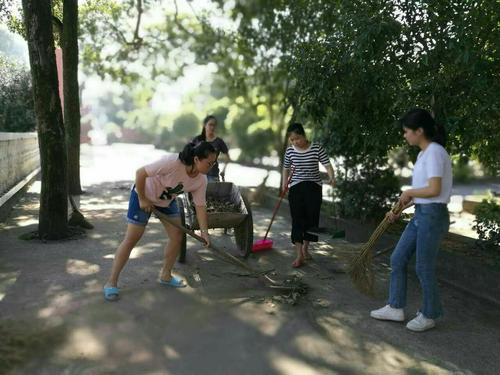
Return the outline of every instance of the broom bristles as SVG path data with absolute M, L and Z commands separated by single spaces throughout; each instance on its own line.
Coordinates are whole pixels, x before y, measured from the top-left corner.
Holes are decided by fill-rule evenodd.
M 348 268 L 348 272 L 353 283 L 359 291 L 368 295 L 374 295 L 375 274 L 373 270 L 373 254 L 372 249 L 379 237 L 383 234 L 390 224 L 389 220 L 386 216 L 379 224 L 366 243 L 362 247 L 360 251 L 351 261 Z M 396 215 L 402 212 L 403 207 L 399 201 L 393 208 L 392 210 Z
M 368 244 L 364 244 L 359 254 L 356 255 L 351 261 L 349 265 L 348 272 L 355 287 L 363 293 L 370 295 L 373 295 L 374 285 L 374 274 L 371 266 L 372 262 L 372 253 L 371 248 Z

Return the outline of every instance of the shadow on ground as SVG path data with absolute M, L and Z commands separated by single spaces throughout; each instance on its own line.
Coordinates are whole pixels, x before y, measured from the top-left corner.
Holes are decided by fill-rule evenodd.
M 113 304 L 103 301 L 101 289 L 110 269 L 114 252 L 124 233 L 129 181 L 91 185 L 80 199 L 81 209 L 95 228 L 77 239 L 57 242 L 24 241 L 17 239 L 20 235 L 36 228 L 38 194 L 27 193 L 14 208 L 10 217 L 0 228 L 0 327 L 20 337 L 39 335 L 40 339 L 33 343 L 25 341 L 26 350 L 18 350 L 16 358 L 2 365 L 6 368 L 15 366 L 16 372 L 41 374 L 66 373 L 101 374 L 105 373 L 226 374 L 353 374 L 407 373 L 414 374 L 446 374 L 495 373 L 498 362 L 494 348 L 500 347 L 500 314 L 494 307 L 478 306 L 477 302 L 449 288 L 442 288 L 448 315 L 434 331 L 418 335 L 406 331 L 403 325 L 373 321 L 368 318 L 368 311 L 383 304 L 387 279 L 387 265 L 378 263 L 378 293 L 375 301 L 356 292 L 343 272 L 346 258 L 341 254 L 357 248 L 340 240 L 330 244 L 318 243 L 313 252 L 314 260 L 299 270 L 292 269 L 293 252 L 287 235 L 290 225 L 287 217 L 278 217 L 270 235 L 275 244 L 273 250 L 249 257 L 248 263 L 259 270 L 274 267 L 279 276 L 299 275 L 310 287 L 309 293 L 293 305 L 284 302 L 258 279 L 244 276 L 245 271 L 222 261 L 193 241 L 188 241 L 187 264 L 176 264 L 175 272 L 187 278 L 189 287 L 181 290 L 163 288 L 157 282 L 166 237 L 158 220 L 152 220 L 144 237 L 135 250 L 121 277 L 121 300 Z M 256 239 L 263 235 L 271 215 L 268 210 L 255 206 L 254 217 Z M 410 281 L 408 314 L 417 310 L 419 295 L 414 276 Z M 215 241 L 229 250 L 235 246 L 230 237 L 215 229 L 213 236 Z M 0 346 L 1 350 L 15 349 L 17 344 Z

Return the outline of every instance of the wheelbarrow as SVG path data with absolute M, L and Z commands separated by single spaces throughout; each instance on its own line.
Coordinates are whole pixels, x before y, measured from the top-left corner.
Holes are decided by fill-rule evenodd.
M 249 202 L 246 197 L 242 195 L 238 187 L 230 182 L 212 182 L 207 185 L 206 196 L 208 200 L 226 202 L 238 208 L 236 212 L 207 212 L 208 229 L 223 228 L 233 228 L 237 251 L 235 255 L 247 258 L 251 252 L 253 243 L 253 221 L 251 208 Z M 200 229 L 196 216 L 195 208 L 193 207 L 189 194 L 184 194 L 176 199 L 180 211 L 181 223 L 185 228 L 192 231 Z M 186 260 L 186 231 L 182 241 L 179 262 L 184 263 Z

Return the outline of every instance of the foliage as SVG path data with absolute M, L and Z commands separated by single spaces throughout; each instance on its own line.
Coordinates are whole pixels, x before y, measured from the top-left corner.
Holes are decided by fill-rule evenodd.
M 197 15 L 195 19 L 178 16 L 171 18 L 178 27 L 170 30 L 170 40 L 183 40 L 186 47 L 194 53 L 198 64 L 209 64 L 216 67 L 216 71 L 212 91 L 215 98 L 228 97 L 231 105 L 237 105 L 241 111 L 250 111 L 258 114 L 254 119 L 260 123 L 246 123 L 248 135 L 242 136 L 243 124 L 229 122 L 227 128 L 238 131 L 237 143 L 240 148 L 248 148 L 245 142 L 250 139 L 257 145 L 257 138 L 267 144 L 257 148 L 263 152 L 258 158 L 269 154 L 270 150 L 283 148 L 283 133 L 290 116 L 290 105 L 288 92 L 293 89 L 287 73 L 279 59 L 281 51 L 268 48 L 265 34 L 259 34 L 259 40 L 254 40 L 258 35 L 247 36 L 246 32 L 254 32 L 249 28 L 241 28 L 235 31 L 234 26 L 239 22 L 251 21 L 245 16 L 226 27 L 221 26 L 213 21 L 219 18 L 217 14 L 225 14 L 227 6 L 219 2 L 218 12 Z M 255 154 L 252 147 L 249 151 L 253 154 L 244 157 L 252 159 Z
M 252 130 L 252 124 L 258 124 L 261 119 L 252 108 L 243 108 L 243 110 L 239 111 L 232 120 L 231 130 L 234 138 L 238 144 L 241 150 L 239 157 L 239 161 L 246 162 L 253 162 L 254 160 L 270 153 L 270 144 L 269 139 L 273 137 L 272 131 L 270 129 L 254 127 Z
M 476 216 L 475 223 L 472 229 L 476 230 L 479 236 L 479 240 L 482 241 L 477 243 L 483 248 L 493 250 L 497 252 L 498 256 L 500 256 L 500 205 L 493 199 L 484 199 L 476 208 L 474 212 Z
M 180 140 L 183 145 L 188 142 L 193 138 L 195 134 L 199 133 L 200 122 L 196 115 L 192 113 L 186 113 L 181 115 L 174 120 L 172 130 L 176 137 L 180 139 Z
M 34 131 L 36 127 L 36 123 L 30 73 L 26 68 L 18 63 L 9 60 L 0 53 L 0 131 L 11 132 L 25 132 Z
M 453 176 L 453 181 L 456 183 L 466 183 L 470 181 L 474 176 L 474 169 L 470 164 L 468 158 L 460 158 L 454 157 L 452 158 Z
M 167 80 L 178 77 L 182 74 L 183 70 L 192 60 L 180 41 L 170 38 L 171 30 L 175 25 L 172 15 L 167 14 L 159 20 L 156 15 L 166 11 L 157 0 L 144 0 L 140 1 L 130 0 L 123 1 L 109 0 L 87 0 L 80 8 L 80 14 L 81 40 L 83 45 L 81 57 L 85 74 L 96 74 L 133 86 L 138 80 Z
M 499 91 L 497 51 L 500 38 L 497 20 L 498 3 L 488 1 L 451 3 L 434 0 L 408 2 L 396 0 L 375 2 L 365 0 L 326 2 L 309 0 L 300 2 L 262 1 L 236 1 L 232 15 L 233 19 L 238 20 L 238 35 L 245 39 L 245 45 L 260 46 L 262 51 L 280 59 L 274 67 L 289 71 L 288 78 L 295 86 L 287 100 L 293 103 L 296 117 L 312 119 L 332 155 L 347 157 L 352 164 L 363 162 L 368 158 L 378 160 L 383 164 L 387 150 L 404 141 L 392 124 L 395 119 L 411 107 L 422 106 L 431 109 L 439 122 L 445 125 L 450 133 L 450 149 L 452 153 L 467 154 L 478 158 L 495 172 L 500 164 L 498 151 L 500 137 L 490 137 L 497 127 Z M 246 53 L 240 53 L 242 64 L 248 59 Z M 252 54 L 250 61 L 256 61 Z
M 378 218 L 382 216 L 394 205 L 397 200 L 399 192 L 399 183 L 391 169 L 382 169 L 372 165 L 366 164 L 356 170 L 347 171 L 338 171 L 337 176 L 337 186 L 333 194 L 333 199 L 339 201 L 339 213 L 344 217 L 364 220 L 368 218 Z
M 255 0 L 249 1 L 237 0 L 232 11 L 232 19 L 238 23 L 235 40 L 243 42 L 231 50 L 231 54 L 239 54 L 240 65 L 253 67 L 270 55 L 274 73 L 287 72 L 280 80 L 289 83 L 293 89 L 288 91 L 285 99 L 293 108 L 293 116 L 314 127 L 315 137 L 324 143 L 330 155 L 340 157 L 349 173 L 359 168 L 380 171 L 387 166 L 387 151 L 405 143 L 394 121 L 411 107 L 419 106 L 430 109 L 449 132 L 449 150 L 455 154 L 476 157 L 496 174 L 500 166 L 500 137 L 491 135 L 496 133 L 500 87 L 498 78 L 499 68 L 497 52 L 500 38 L 498 24 L 498 4 L 490 1 L 468 2 L 444 2 L 436 0 L 409 2 L 398 0 L 375 2 L 366 0 L 325 2 L 313 0 L 292 2 Z M 366 180 L 355 172 L 340 194 L 355 207 L 363 201 L 365 192 L 357 187 L 357 178 L 362 188 Z M 389 197 L 391 192 L 380 189 L 381 197 Z M 357 201 L 352 197 L 353 191 L 359 196 Z M 222 8 L 225 2 L 217 1 Z

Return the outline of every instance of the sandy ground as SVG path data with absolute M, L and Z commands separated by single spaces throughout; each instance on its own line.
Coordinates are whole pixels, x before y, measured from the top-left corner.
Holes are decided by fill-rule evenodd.
M 300 276 L 310 289 L 295 305 L 289 304 L 280 291 L 268 288 L 261 280 L 245 276 L 245 271 L 222 261 L 197 243 L 189 239 L 187 264 L 176 264 L 175 272 L 187 279 L 189 287 L 177 290 L 162 287 L 157 282 L 166 237 L 159 222 L 153 219 L 145 236 L 135 250 L 120 279 L 121 299 L 112 304 L 103 300 L 101 289 L 110 269 L 114 252 L 124 233 L 129 184 L 135 167 L 156 157 L 139 148 L 129 149 L 119 151 L 112 148 L 84 149 L 82 180 L 87 193 L 80 198 L 81 209 L 96 228 L 74 240 L 46 243 L 19 240 L 18 236 L 36 228 L 38 195 L 36 185 L 16 205 L 9 219 L 0 226 L 0 322 L 13 325 L 22 324 L 49 333 L 41 351 L 27 353 L 15 373 L 42 374 L 305 374 L 498 374 L 500 339 L 500 310 L 443 285 L 441 289 L 446 314 L 434 330 L 420 334 L 409 332 L 402 324 L 375 321 L 369 318 L 369 310 L 383 306 L 387 287 L 388 267 L 382 263 L 377 264 L 377 296 L 373 299 L 358 293 L 343 270 L 348 256 L 357 247 L 341 241 L 316 244 L 312 251 L 314 259 L 301 269 L 296 270 L 290 267 L 294 255 L 288 237 L 290 225 L 288 217 L 278 217 L 270 235 L 274 242 L 273 251 L 251 255 L 247 264 L 262 270 L 274 268 L 278 278 L 294 275 Z M 407 315 L 410 319 L 419 307 L 420 295 L 416 279 L 412 272 L 409 282 Z M 267 209 L 256 206 L 253 212 L 256 238 L 263 235 L 272 213 Z M 232 236 L 214 229 L 212 240 L 232 253 L 235 247 Z

